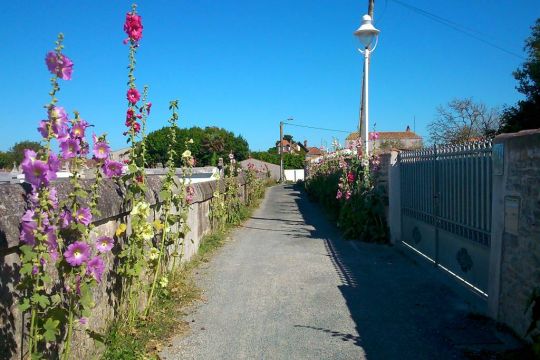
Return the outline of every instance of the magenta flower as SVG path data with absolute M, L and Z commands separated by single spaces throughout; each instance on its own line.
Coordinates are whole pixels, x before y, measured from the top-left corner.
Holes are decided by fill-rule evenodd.
M 76 157 L 81 148 L 78 140 L 76 139 L 67 138 L 67 139 L 63 141 L 60 143 L 60 147 L 62 152 L 62 156 L 64 159 L 68 159 Z
M 352 194 L 350 190 L 347 190 L 345 193 L 345 199 L 348 200 L 349 200 Z
M 49 122 L 45 120 L 41 120 L 37 129 L 40 134 L 41 134 L 43 138 L 48 138 L 49 136 Z
M 191 204 L 194 198 L 195 192 L 194 188 L 192 186 L 188 186 L 186 189 L 186 202 L 189 204 Z
M 58 205 L 58 199 L 57 190 L 55 187 L 51 187 L 49 191 L 48 200 L 53 209 L 57 209 Z
M 60 226 L 63 230 L 64 229 L 68 228 L 71 224 L 73 220 L 73 218 L 70 211 L 68 210 L 64 210 L 59 214 Z
M 24 153 L 24 158 L 21 164 L 22 169 L 25 176 L 25 180 L 37 188 L 44 184 L 48 184 L 51 179 L 52 174 L 49 170 L 49 166 L 43 161 L 37 159 L 37 154 L 33 151 L 25 148 Z
M 129 40 L 134 42 L 138 42 L 142 37 L 142 32 L 143 28 L 141 16 L 133 13 L 127 13 L 125 22 L 124 26 L 124 30 L 128 36 Z
M 34 218 L 35 212 L 32 210 L 27 210 L 21 219 L 21 228 L 20 241 L 26 244 L 31 246 L 35 245 L 35 237 L 34 232 L 37 228 L 37 223 Z
M 101 282 L 101 278 L 103 273 L 105 269 L 105 265 L 103 261 L 100 256 L 94 256 L 87 264 L 87 274 L 91 275 L 97 282 Z
M 61 53 L 59 57 L 55 52 L 51 51 L 47 53 L 45 60 L 47 67 L 51 73 L 55 75 L 64 80 L 71 80 L 72 77 L 73 63 L 68 57 L 62 54 Z
M 133 88 L 130 88 L 127 93 L 127 99 L 131 104 L 135 104 L 139 101 L 140 97 L 140 94 L 137 89 Z
M 369 140 L 375 140 L 379 139 L 379 133 L 377 132 L 371 132 L 369 135 Z
M 97 239 L 96 244 L 96 248 L 100 253 L 104 253 L 108 252 L 112 249 L 114 244 L 114 240 L 110 237 L 106 236 L 102 236 Z
M 89 225 L 92 219 L 92 215 L 90 209 L 87 207 L 83 207 L 78 210 L 75 214 L 75 219 L 77 222 L 86 226 Z
M 96 159 L 107 159 L 109 155 L 110 149 L 109 145 L 105 142 L 96 142 L 94 146 L 93 153 Z
M 146 109 L 148 114 L 150 114 L 151 109 L 152 105 L 151 101 L 150 103 L 149 101 L 146 105 Z
M 84 317 L 82 317 L 78 319 L 77 322 L 81 325 L 86 325 L 88 321 L 88 318 Z
M 79 123 L 74 124 L 71 129 L 71 133 L 72 137 L 77 138 L 83 138 L 85 135 L 85 131 L 86 127 L 84 123 L 79 122 Z
M 82 241 L 79 241 L 69 245 L 64 253 L 65 258 L 68 263 L 72 266 L 78 266 L 82 264 L 87 261 L 90 256 L 90 249 L 89 245 Z
M 341 190 L 338 189 L 336 196 L 336 200 L 337 198 L 338 200 L 342 198 L 343 194 L 342 194 Z
M 67 113 L 63 107 L 54 106 L 50 109 L 48 113 L 52 131 L 53 135 L 59 139 L 65 138 L 68 133 L 68 126 L 67 128 L 68 118 Z
M 104 164 L 103 169 L 104 172 L 107 177 L 110 178 L 117 176 L 121 176 L 122 172 L 123 164 L 119 162 L 107 159 Z
M 55 262 L 57 261 L 59 257 L 58 250 L 58 245 L 56 233 L 56 227 L 52 227 L 47 230 L 47 238 L 46 242 L 49 255 L 52 261 Z
M 355 178 L 355 176 L 353 172 L 349 172 L 347 175 L 347 181 L 350 183 L 354 182 Z

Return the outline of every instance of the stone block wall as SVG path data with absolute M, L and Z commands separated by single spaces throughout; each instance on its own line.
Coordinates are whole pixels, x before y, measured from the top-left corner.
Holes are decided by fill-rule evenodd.
M 19 223 L 26 206 L 25 200 L 26 186 L 19 184 L 0 185 L 0 359 L 20 359 L 22 332 L 28 319 L 24 319 L 18 308 L 18 294 L 15 290 L 15 285 L 18 281 L 20 265 L 18 253 L 19 239 Z M 96 290 L 94 298 L 96 305 L 86 327 L 99 333 L 103 333 L 117 316 L 121 294 L 121 278 L 114 272 L 118 264 L 116 256 L 122 245 L 117 243 L 108 257 L 103 280 Z M 195 190 L 194 200 L 189 210 L 188 219 L 190 230 L 185 240 L 185 246 L 182 261 L 188 261 L 197 253 L 202 237 L 213 229 L 210 217 L 210 203 L 217 186 L 224 186 L 215 181 L 192 184 Z M 95 238 L 102 235 L 113 236 L 119 223 L 123 222 L 129 224 L 129 209 L 125 207 L 123 190 L 113 181 L 105 180 L 100 187 L 101 196 L 99 206 L 101 216 L 93 220 L 96 226 L 91 236 Z M 94 358 L 103 350 L 81 329 L 74 334 L 72 350 L 72 357 L 81 359 Z M 148 183 L 147 201 L 154 206 L 154 218 L 159 218 L 160 214 L 155 207 L 160 201 L 158 194 L 164 177 L 155 175 L 147 177 Z M 69 194 L 71 186 L 68 181 L 60 181 L 56 183 L 60 198 Z M 243 199 L 245 199 L 246 185 L 244 179 L 240 177 L 238 179 Z M 145 296 L 141 296 L 140 305 L 144 306 Z
M 493 193 L 492 226 L 489 292 L 489 308 L 491 316 L 508 325 L 520 336 L 524 336 L 531 321 L 531 313 L 527 309 L 527 302 L 534 289 L 540 287 L 540 129 L 500 135 L 494 140 L 493 157 L 494 172 L 493 179 Z

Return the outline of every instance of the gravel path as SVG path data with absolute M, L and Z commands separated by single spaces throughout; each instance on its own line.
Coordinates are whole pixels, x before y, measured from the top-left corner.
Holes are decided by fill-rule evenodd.
M 262 205 L 246 223 L 232 234 L 233 240 L 218 252 L 206 268 L 201 269 L 198 280 L 206 300 L 195 307 L 185 319 L 190 323 L 191 331 L 185 336 L 178 336 L 161 354 L 163 359 L 453 359 L 463 358 L 463 350 L 475 351 L 486 346 L 495 347 L 506 346 L 504 337 L 494 331 L 491 322 L 469 315 L 471 311 L 480 311 L 485 304 L 445 275 L 396 247 L 344 241 L 316 206 L 307 201 L 304 194 L 290 185 L 279 185 L 269 189 Z

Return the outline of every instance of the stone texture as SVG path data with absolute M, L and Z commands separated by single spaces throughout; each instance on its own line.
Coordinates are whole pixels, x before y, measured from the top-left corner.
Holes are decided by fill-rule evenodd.
M 29 190 L 26 185 L 18 184 L 0 185 L 0 359 L 20 359 L 20 344 L 23 325 L 22 315 L 18 309 L 18 293 L 13 289 L 18 280 L 20 264 L 18 255 L 19 233 L 19 223 L 26 206 L 25 193 Z M 103 334 L 111 322 L 118 316 L 118 307 L 121 295 L 121 278 L 117 275 L 116 270 L 118 264 L 115 256 L 121 247 L 118 243 L 107 258 L 107 268 L 102 282 L 95 291 L 94 299 L 96 306 L 93 312 L 94 316 L 89 318 L 88 329 Z M 211 202 L 214 192 L 218 186 L 223 189 L 224 185 L 223 181 L 211 181 L 191 184 L 195 190 L 194 200 L 188 214 L 189 233 L 186 235 L 184 253 L 182 261 L 187 261 L 196 254 L 203 236 L 211 231 L 212 225 L 209 215 Z M 129 210 L 124 204 L 125 192 L 115 181 L 104 180 L 100 187 L 100 201 L 98 207 L 102 215 L 94 220 L 95 227 L 92 233 L 93 238 L 103 235 L 113 236 L 119 223 L 123 222 L 128 224 L 128 234 L 130 221 L 128 216 Z M 73 339 L 72 358 L 96 358 L 103 349 L 83 331 L 76 331 Z M 147 177 L 148 191 L 146 195 L 147 200 L 152 206 L 160 203 L 159 192 L 164 176 L 158 175 L 151 175 Z M 65 197 L 72 189 L 68 181 L 57 181 L 56 184 L 60 198 Z M 242 195 L 245 199 L 245 179 L 240 175 L 237 179 Z M 153 220 L 160 217 L 160 212 L 154 207 Z M 145 296 L 140 297 L 140 304 L 144 307 Z
M 495 143 L 504 143 L 504 173 L 501 180 L 494 177 L 494 209 L 493 220 L 495 230 L 492 236 L 492 251 L 500 251 L 499 256 L 492 257 L 494 263 L 492 267 L 494 274 L 493 281 L 496 282 L 497 274 L 496 265 L 500 261 L 499 276 L 500 280 L 498 292 L 494 290 L 493 313 L 497 319 L 507 324 L 520 336 L 524 336 L 531 321 L 530 308 L 527 312 L 527 301 L 535 288 L 540 287 L 540 194 L 538 190 L 540 175 L 540 130 L 531 130 L 512 134 L 505 134 L 496 138 Z M 518 230 L 517 236 L 504 231 L 504 200 L 509 196 L 520 198 Z

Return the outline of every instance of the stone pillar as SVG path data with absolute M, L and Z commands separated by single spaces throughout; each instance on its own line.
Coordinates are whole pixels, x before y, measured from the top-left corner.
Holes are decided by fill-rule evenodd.
M 389 200 L 388 223 L 390 230 L 390 242 L 395 245 L 401 241 L 401 201 L 400 178 L 400 170 L 398 161 L 397 161 L 399 153 L 397 150 L 392 150 L 390 160 L 388 166 L 388 194 Z
M 540 129 L 501 135 L 495 138 L 493 149 L 493 176 L 490 269 L 488 289 L 488 310 L 490 316 L 508 325 L 520 336 L 524 336 L 531 321 L 530 311 L 527 307 L 528 300 L 535 288 L 540 288 Z

